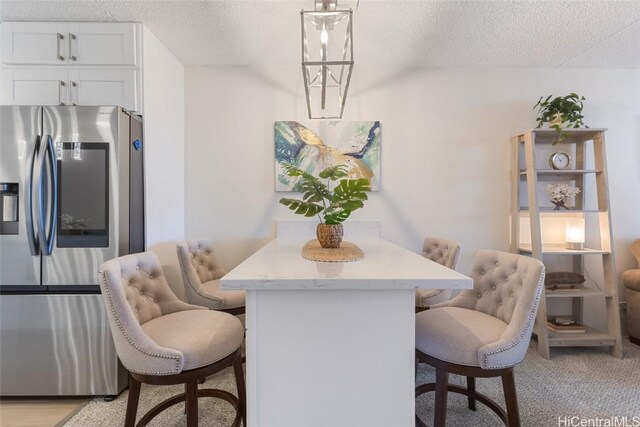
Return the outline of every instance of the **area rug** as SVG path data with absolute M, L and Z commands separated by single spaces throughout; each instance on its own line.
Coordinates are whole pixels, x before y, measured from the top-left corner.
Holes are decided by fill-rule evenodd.
M 583 425 L 614 425 L 601 420 L 599 424 L 587 424 L 588 420 L 621 418 L 626 416 L 628 425 L 633 425 L 633 416 L 640 420 L 640 347 L 624 341 L 624 360 L 615 359 L 603 348 L 552 348 L 552 360 L 544 360 L 535 350 L 535 343 L 531 343 L 525 360 L 516 367 L 515 374 L 522 426 L 533 427 L 581 425 L 569 423 L 587 419 Z M 64 425 L 68 427 L 107 426 L 123 426 L 127 394 L 126 390 L 113 402 L 105 402 L 100 398 L 94 399 Z M 467 409 L 465 397 L 450 393 L 448 402 L 447 427 L 491 427 L 503 425 L 498 417 L 478 403 L 478 410 L 474 412 Z M 199 415 L 201 426 L 229 426 L 233 419 L 233 410 L 230 405 L 217 399 L 200 399 Z M 181 386 L 167 387 L 143 385 L 138 413 L 140 415 L 162 400 L 181 391 Z M 184 405 L 179 404 L 158 416 L 149 426 L 185 426 Z M 504 405 L 501 383 L 499 379 L 477 379 L 477 390 Z M 219 388 L 235 393 L 235 383 L 232 369 L 228 369 L 209 378 L 204 386 Z M 433 393 L 418 398 L 416 408 L 422 419 L 433 426 Z M 433 382 L 435 377 L 434 368 L 420 364 L 417 383 Z M 450 382 L 463 385 L 464 378 L 451 375 Z M 314 426 L 313 415 L 310 414 L 308 427 Z

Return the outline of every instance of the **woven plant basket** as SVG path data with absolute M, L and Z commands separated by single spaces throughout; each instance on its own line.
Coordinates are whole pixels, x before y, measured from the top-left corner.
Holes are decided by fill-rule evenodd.
M 341 224 L 318 224 L 316 231 L 316 235 L 318 240 L 323 248 L 339 248 L 344 234 L 343 225 Z

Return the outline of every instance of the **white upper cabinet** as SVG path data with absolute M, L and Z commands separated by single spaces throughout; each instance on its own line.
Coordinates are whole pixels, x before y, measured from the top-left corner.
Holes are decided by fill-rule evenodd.
M 2 22 L 2 63 L 9 65 L 100 65 L 133 66 L 138 65 L 137 56 L 136 23 L 73 23 L 59 22 L 55 23 L 39 22 Z
M 66 36 L 68 23 L 19 22 L 2 22 L 2 62 L 9 64 L 67 64 L 67 59 L 68 42 Z
M 0 102 L 5 105 L 119 105 L 130 111 L 142 112 L 140 79 L 141 67 L 141 25 L 136 23 L 100 22 L 7 22 L 0 23 L 2 46 L 1 52 L 2 64 Z
M 69 102 L 73 105 L 118 105 L 132 111 L 139 111 L 136 71 L 131 69 L 78 69 L 69 71 Z
M 132 111 L 140 111 L 136 70 L 124 68 L 112 68 L 108 69 L 88 68 L 71 69 L 70 67 L 18 67 L 2 69 L 2 93 L 1 104 L 7 105 L 118 105 Z
M 2 69 L 2 98 L 1 100 L 3 105 L 67 105 L 69 102 L 69 94 L 67 77 L 69 72 L 62 68 L 38 67 L 40 68 L 22 69 Z
M 137 65 L 136 56 L 136 38 L 135 24 L 129 23 L 70 23 L 68 28 L 69 48 L 69 63 L 81 65 L 116 65 L 120 66 L 131 65 Z

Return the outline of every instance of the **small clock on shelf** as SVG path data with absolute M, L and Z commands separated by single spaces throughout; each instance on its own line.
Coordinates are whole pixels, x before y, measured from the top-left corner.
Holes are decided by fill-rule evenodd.
M 552 169 L 558 170 L 562 170 L 566 169 L 570 166 L 571 160 L 570 156 L 564 152 L 554 152 L 549 158 L 549 164 Z

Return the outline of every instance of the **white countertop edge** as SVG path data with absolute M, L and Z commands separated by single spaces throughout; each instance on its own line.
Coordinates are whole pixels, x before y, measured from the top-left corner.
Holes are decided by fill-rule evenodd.
M 237 280 L 225 281 L 223 277 L 220 282 L 220 288 L 224 290 L 382 290 L 421 289 L 441 289 L 437 281 L 433 281 L 432 286 L 426 286 L 424 279 L 402 279 L 398 280 L 380 279 L 342 279 L 338 278 L 332 279 L 281 279 L 275 280 L 265 279 L 264 281 L 254 280 L 243 281 Z M 472 284 L 471 279 L 465 280 L 448 281 L 445 289 L 456 289 L 463 290 L 472 288 Z
M 268 266 L 259 271 L 252 271 L 256 264 L 264 266 L 264 251 L 277 251 L 279 247 L 285 249 L 286 256 L 291 256 L 291 249 L 301 248 L 301 244 L 287 239 L 272 239 L 237 267 L 220 280 L 220 289 L 225 290 L 366 290 L 432 289 L 471 289 L 473 285 L 472 279 L 460 273 L 447 269 L 445 273 L 446 277 L 433 278 L 416 276 L 406 272 L 399 273 L 399 277 L 332 277 L 312 277 L 308 274 L 298 276 L 294 271 L 284 277 L 275 277 L 267 271 Z M 365 252 L 365 260 L 367 251 L 366 247 L 373 243 L 373 247 L 387 247 L 399 252 L 408 259 L 425 260 L 422 256 L 393 243 L 379 239 L 365 242 L 360 241 Z M 295 261 L 301 264 L 310 263 L 326 265 L 329 270 L 334 267 L 339 268 L 342 264 L 346 266 L 351 263 L 318 263 L 304 259 L 300 256 Z M 437 264 L 437 269 L 446 268 Z M 292 265 L 292 271 L 297 268 Z

